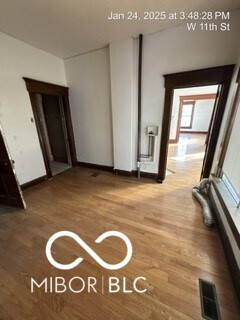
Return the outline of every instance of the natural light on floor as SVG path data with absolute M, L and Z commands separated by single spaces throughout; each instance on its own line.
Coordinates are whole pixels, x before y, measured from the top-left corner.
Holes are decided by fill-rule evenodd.
M 173 157 L 172 158 L 173 160 L 182 161 L 189 161 L 195 159 L 203 159 L 204 155 L 204 152 L 200 152 L 202 153 L 185 154 L 179 156 Z

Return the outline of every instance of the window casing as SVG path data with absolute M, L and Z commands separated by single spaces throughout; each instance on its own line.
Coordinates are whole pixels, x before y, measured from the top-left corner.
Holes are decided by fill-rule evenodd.
M 240 101 L 238 100 L 237 110 L 236 113 L 231 133 L 226 152 L 222 168 L 221 178 L 232 195 L 234 199 L 239 206 L 240 202 Z
M 183 101 L 182 104 L 181 109 L 181 113 L 180 128 L 189 129 L 193 128 L 192 127 L 194 113 L 195 101 Z

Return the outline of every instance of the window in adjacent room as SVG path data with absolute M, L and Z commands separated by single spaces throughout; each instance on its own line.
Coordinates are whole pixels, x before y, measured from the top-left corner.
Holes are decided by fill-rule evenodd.
M 195 101 L 183 101 L 182 104 L 182 112 L 181 117 L 180 128 L 189 129 L 193 128 L 192 127 L 193 118 L 194 112 Z

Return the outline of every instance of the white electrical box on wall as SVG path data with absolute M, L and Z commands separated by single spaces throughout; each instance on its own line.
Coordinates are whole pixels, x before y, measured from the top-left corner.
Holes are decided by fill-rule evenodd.
M 150 136 L 158 136 L 159 127 L 157 126 L 148 126 L 147 129 L 147 135 Z

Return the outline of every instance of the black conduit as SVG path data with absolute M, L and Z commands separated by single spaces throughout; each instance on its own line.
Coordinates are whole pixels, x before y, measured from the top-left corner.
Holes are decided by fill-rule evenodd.
M 138 74 L 138 127 L 137 146 L 137 153 L 138 169 L 137 167 L 138 175 L 138 179 L 140 176 L 140 171 L 141 153 L 141 100 L 142 82 L 142 46 L 143 36 L 141 33 L 139 36 L 139 55 Z

